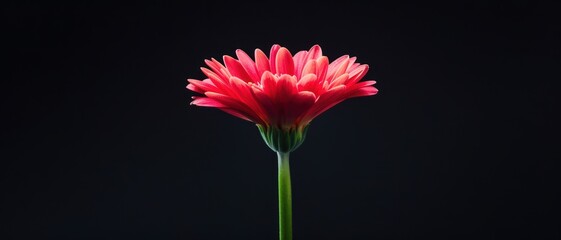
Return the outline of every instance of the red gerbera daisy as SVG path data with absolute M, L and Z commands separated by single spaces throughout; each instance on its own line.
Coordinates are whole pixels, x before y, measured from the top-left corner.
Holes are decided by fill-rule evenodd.
M 319 45 L 315 45 L 307 51 L 301 51 L 293 55 L 285 48 L 275 43 L 271 48 L 269 56 L 257 48 L 253 59 L 242 50 L 236 50 L 237 59 L 226 55 L 223 58 L 224 65 L 215 59 L 205 60 L 209 68 L 200 68 L 207 78 L 203 80 L 188 79 L 187 88 L 205 96 L 194 96 L 191 104 L 207 107 L 216 107 L 230 114 L 257 124 L 269 146 L 277 151 L 292 151 L 300 144 L 303 139 L 306 127 L 317 116 L 337 104 L 349 98 L 373 95 L 379 91 L 373 86 L 375 81 L 360 81 L 368 71 L 368 65 L 356 63 L 356 57 L 342 56 L 330 63 L 327 57 L 322 55 L 322 51 Z M 272 143 L 279 140 L 278 134 L 296 137 L 284 146 L 282 142 Z

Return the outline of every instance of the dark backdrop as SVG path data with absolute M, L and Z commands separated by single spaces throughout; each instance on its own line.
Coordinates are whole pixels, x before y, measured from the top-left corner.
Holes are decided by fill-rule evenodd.
M 380 92 L 377 96 L 347 100 L 314 120 L 305 143 L 291 155 L 292 162 L 295 239 L 560 239 L 559 138 L 555 130 L 558 94 L 554 86 L 559 80 L 559 26 L 554 21 L 560 5 L 536 1 L 490 1 L 438 4 L 424 3 L 410 4 L 327 2 L 291 4 L 280 2 L 246 4 L 240 3 L 160 3 L 104 4 L 79 1 L 69 3 L 13 1 L 2 6 L 3 71 L 2 80 L 1 221 L 2 239 L 273 239 L 277 238 L 276 155 L 264 145 L 254 125 L 214 109 L 188 106 L 192 93 L 185 89 L 187 78 L 204 78 L 199 69 L 207 58 L 233 55 L 236 48 L 251 52 L 257 47 L 267 51 L 276 42 L 295 52 L 319 43 L 330 60 L 347 53 L 372 66 L 365 79 L 375 79 Z

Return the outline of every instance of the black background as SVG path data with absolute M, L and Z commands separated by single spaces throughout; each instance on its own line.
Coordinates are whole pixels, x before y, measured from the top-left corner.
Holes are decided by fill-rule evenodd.
M 2 6 L 3 72 L 2 81 L 1 220 L 2 239 L 277 239 L 276 156 L 261 140 L 255 125 L 213 109 L 188 106 L 192 93 L 185 89 L 187 78 L 203 79 L 199 69 L 207 58 L 231 55 L 239 48 L 251 53 L 256 47 L 267 51 L 276 42 L 297 53 L 319 43 L 330 60 L 347 53 L 372 67 L 364 80 L 377 79 L 378 96 L 346 100 L 317 118 L 311 125 L 306 142 L 291 156 L 292 162 L 295 239 L 560 239 L 559 137 L 554 129 L 559 122 L 555 118 L 560 62 L 560 27 L 554 21 L 560 5 L 536 1 L 490 1 L 437 4 L 421 2 L 415 4 L 327 2 L 289 4 L 281 2 L 259 3 L 161 3 L 102 4 L 79 1 L 66 3 L 13 1 Z

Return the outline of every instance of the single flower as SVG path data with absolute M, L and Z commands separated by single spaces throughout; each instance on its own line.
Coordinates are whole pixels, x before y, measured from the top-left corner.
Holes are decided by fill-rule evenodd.
M 271 47 L 269 56 L 259 49 L 255 49 L 254 59 L 240 49 L 236 50 L 237 59 L 227 55 L 223 56 L 223 64 L 215 59 L 205 61 L 209 68 L 201 67 L 202 71 L 207 78 L 203 80 L 189 79 L 187 88 L 204 96 L 194 96 L 191 104 L 206 107 L 214 107 L 235 116 L 256 123 L 268 147 L 275 151 L 288 153 L 296 149 L 304 140 L 307 128 L 312 120 L 325 111 L 348 98 L 374 95 L 379 91 L 374 87 L 375 81 L 360 81 L 368 71 L 368 65 L 355 62 L 357 57 L 342 56 L 331 62 L 322 53 L 320 45 L 315 45 L 307 51 L 300 51 L 293 55 L 288 49 L 276 44 Z
M 257 48 L 253 59 L 240 49 L 236 51 L 237 59 L 226 55 L 223 58 L 224 65 L 215 59 L 205 60 L 209 68 L 200 68 L 207 78 L 203 80 L 188 79 L 187 89 L 204 95 L 193 97 L 191 104 L 207 107 L 215 107 L 240 118 L 256 123 L 264 140 L 270 148 L 277 152 L 278 164 L 279 240 L 292 240 L 292 210 L 289 153 L 297 148 L 304 140 L 308 126 L 315 117 L 348 98 L 373 95 L 379 91 L 374 87 L 375 81 L 360 81 L 368 71 L 368 65 L 356 63 L 356 57 L 342 56 L 330 63 L 327 57 L 322 55 L 322 49 L 316 44 L 308 51 L 300 51 L 293 56 L 288 49 L 276 44 L 271 47 L 269 57 Z

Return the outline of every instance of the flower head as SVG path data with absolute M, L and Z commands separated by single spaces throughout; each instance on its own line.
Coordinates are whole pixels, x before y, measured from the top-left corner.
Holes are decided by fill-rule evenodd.
M 312 120 L 325 111 L 348 98 L 375 95 L 378 91 L 374 86 L 375 81 L 360 81 L 368 71 L 368 65 L 356 63 L 356 57 L 342 56 L 331 62 L 323 55 L 319 45 L 315 45 L 307 51 L 300 51 L 293 55 L 288 49 L 276 44 L 271 47 L 269 56 L 259 49 L 255 50 L 253 59 L 242 50 L 236 50 L 237 59 L 227 55 L 223 57 L 223 64 L 213 58 L 205 61 L 209 68 L 201 67 L 202 71 L 207 78 L 203 80 L 188 79 L 187 89 L 203 94 L 205 96 L 194 96 L 191 104 L 206 107 L 215 107 L 230 114 L 257 124 L 270 148 L 291 151 L 303 141 L 305 129 Z M 290 140 L 297 142 L 286 147 L 271 146 L 271 138 L 279 138 L 275 134 L 292 136 L 291 132 L 303 136 Z

